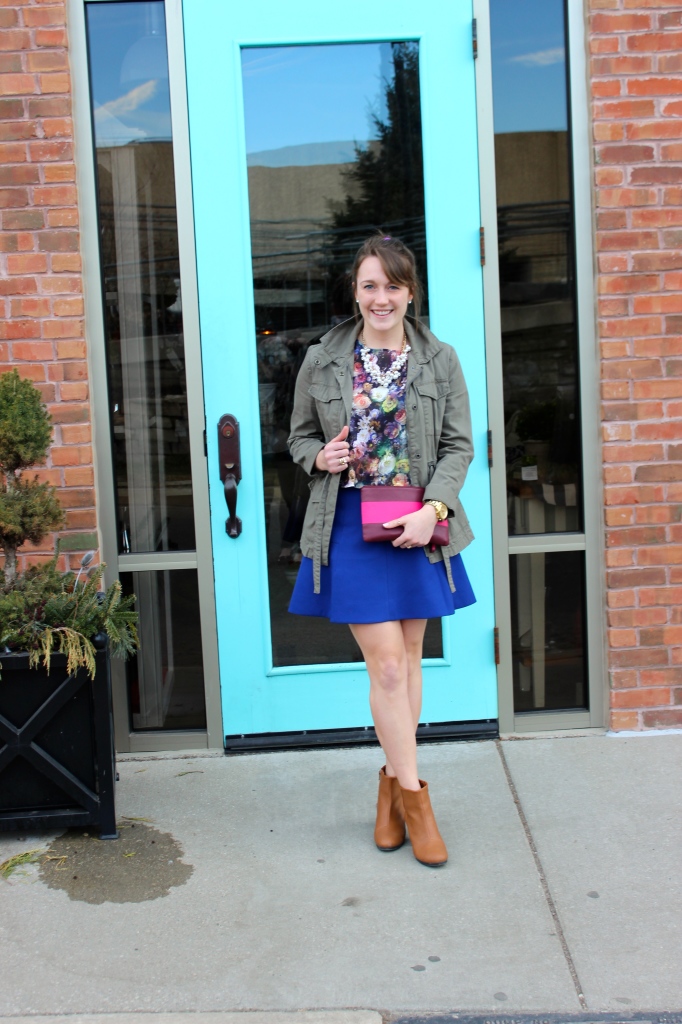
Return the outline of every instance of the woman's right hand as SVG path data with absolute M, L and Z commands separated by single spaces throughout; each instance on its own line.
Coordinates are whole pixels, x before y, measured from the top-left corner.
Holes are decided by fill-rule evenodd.
M 349 428 L 346 424 L 338 436 L 334 438 L 321 449 L 316 458 L 315 465 L 318 470 L 336 474 L 345 470 L 349 463 L 349 445 L 346 439 L 349 433 Z

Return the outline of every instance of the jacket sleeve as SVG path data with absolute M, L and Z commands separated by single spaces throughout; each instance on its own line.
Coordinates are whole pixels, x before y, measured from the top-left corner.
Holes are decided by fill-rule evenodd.
M 465 480 L 468 468 L 474 454 L 468 392 L 459 360 L 452 347 L 449 353 L 449 375 L 450 387 L 446 399 L 441 435 L 438 441 L 436 466 L 432 477 L 425 489 L 424 500 L 435 499 L 445 502 L 451 513 Z
M 291 419 L 288 447 L 294 461 L 310 476 L 317 472 L 314 464 L 318 453 L 326 443 L 314 400 L 309 392 L 311 380 L 311 347 L 307 352 L 297 377 L 294 396 L 294 404 Z

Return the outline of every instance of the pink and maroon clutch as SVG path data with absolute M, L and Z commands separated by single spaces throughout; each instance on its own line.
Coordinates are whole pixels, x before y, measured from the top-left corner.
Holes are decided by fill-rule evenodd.
M 379 485 L 375 486 L 369 485 L 361 488 L 361 516 L 363 540 L 370 542 L 395 540 L 403 533 L 403 527 L 386 528 L 382 524 L 420 510 L 423 504 L 424 488 L 409 486 L 396 487 Z M 430 543 L 432 545 L 447 545 L 449 541 L 449 530 L 447 520 L 437 522 Z

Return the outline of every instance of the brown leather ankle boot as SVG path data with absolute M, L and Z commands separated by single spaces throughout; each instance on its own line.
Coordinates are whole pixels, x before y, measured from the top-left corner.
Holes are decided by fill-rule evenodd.
M 419 779 L 421 787 L 420 791 L 401 789 L 406 823 L 415 858 L 421 863 L 428 866 L 437 867 L 446 863 L 448 858 L 447 848 L 439 832 L 431 806 L 427 783 Z
M 379 788 L 377 804 L 377 815 L 374 836 L 377 847 L 384 852 L 390 852 L 398 849 L 405 843 L 405 824 L 400 787 L 396 778 L 387 776 L 384 767 L 379 771 Z

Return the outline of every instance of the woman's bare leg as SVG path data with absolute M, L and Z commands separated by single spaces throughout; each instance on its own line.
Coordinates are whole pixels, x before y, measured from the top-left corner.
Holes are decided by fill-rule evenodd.
M 409 667 L 402 622 L 397 621 L 368 624 L 351 624 L 350 629 L 362 651 L 370 679 L 370 705 L 377 734 L 387 759 L 402 788 L 417 791 L 421 788 L 417 773 L 415 728 L 408 687 Z
M 422 665 L 423 641 L 427 623 L 427 619 L 412 619 L 401 621 L 408 668 L 408 695 L 415 733 L 420 720 L 422 703 Z M 386 774 L 393 777 L 396 773 L 391 764 L 387 761 L 386 768 Z

